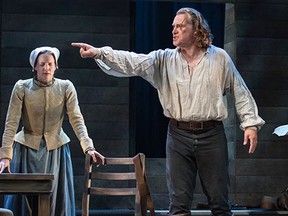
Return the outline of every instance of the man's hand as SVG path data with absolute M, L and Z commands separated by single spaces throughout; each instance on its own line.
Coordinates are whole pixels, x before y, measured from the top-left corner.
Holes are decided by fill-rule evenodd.
M 250 154 L 254 153 L 255 150 L 257 145 L 258 139 L 257 134 L 257 130 L 253 129 L 246 128 L 244 134 L 244 140 L 243 145 L 248 145 L 246 144 L 250 143 L 249 151 L 249 155 Z
M 71 43 L 71 45 L 75 47 L 79 47 L 80 49 L 80 56 L 83 58 L 93 58 L 100 57 L 100 50 L 88 44 L 84 43 Z
M 11 173 L 10 168 L 10 160 L 8 159 L 1 159 L 0 162 L 0 173 L 2 173 L 5 169 L 7 167 L 8 172 Z

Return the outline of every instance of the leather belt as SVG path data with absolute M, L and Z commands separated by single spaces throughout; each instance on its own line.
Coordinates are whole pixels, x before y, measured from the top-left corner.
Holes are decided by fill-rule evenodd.
M 188 122 L 178 121 L 174 119 L 170 119 L 170 124 L 175 126 L 181 129 L 190 130 L 200 130 L 212 128 L 217 124 L 222 124 L 222 122 L 220 121 L 211 120 L 207 121 L 192 121 Z

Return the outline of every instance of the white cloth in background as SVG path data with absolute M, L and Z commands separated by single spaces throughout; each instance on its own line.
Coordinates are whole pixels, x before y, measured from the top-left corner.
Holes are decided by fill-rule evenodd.
M 283 136 L 288 135 L 288 124 L 284 125 L 283 125 L 276 127 L 278 128 L 275 128 L 274 132 L 271 134 L 275 134 L 279 136 Z

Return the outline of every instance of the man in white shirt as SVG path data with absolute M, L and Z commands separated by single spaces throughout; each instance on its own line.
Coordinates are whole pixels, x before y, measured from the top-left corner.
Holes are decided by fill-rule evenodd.
M 141 54 L 125 51 L 114 50 L 110 47 L 96 48 L 86 43 L 72 43 L 72 46 L 80 47 L 80 55 L 84 58 L 94 58 L 99 67 L 107 74 L 120 77 L 139 76 L 146 80 L 157 89 L 160 102 L 163 108 L 164 115 L 170 119 L 167 133 L 166 152 L 166 164 L 167 182 L 170 200 L 169 215 L 190 216 L 190 212 L 196 180 L 197 172 L 199 175 L 203 190 L 207 197 L 209 206 L 214 216 L 223 216 L 232 215 L 231 207 L 228 201 L 228 195 L 229 179 L 227 142 L 222 122 L 228 115 L 226 99 L 226 92 L 231 92 L 235 102 L 235 107 L 241 123 L 240 127 L 244 132 L 244 145 L 250 143 L 249 153 L 253 153 L 257 145 L 257 132 L 265 123 L 262 118 L 258 116 L 257 106 L 250 92 L 228 54 L 222 49 L 212 45 L 213 36 L 210 31 L 210 27 L 204 17 L 197 10 L 190 8 L 182 8 L 177 12 L 172 25 L 173 45 L 177 48 L 153 51 L 148 54 Z

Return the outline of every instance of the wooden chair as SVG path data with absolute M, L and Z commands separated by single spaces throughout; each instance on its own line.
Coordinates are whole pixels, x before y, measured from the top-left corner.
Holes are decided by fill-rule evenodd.
M 135 196 L 135 216 L 147 216 L 147 210 L 149 210 L 151 216 L 155 216 L 154 208 L 150 194 L 148 185 L 146 180 L 145 165 L 145 154 L 140 153 L 133 157 L 123 158 L 106 158 L 105 166 L 95 164 L 92 159 L 91 155 L 86 155 L 85 164 L 84 186 L 84 190 L 82 198 L 82 216 L 89 216 L 90 197 L 91 195 L 108 196 Z M 133 172 L 131 169 L 127 172 L 119 172 L 119 170 L 116 172 L 108 169 L 112 166 L 128 166 L 133 167 Z M 110 187 L 112 186 L 107 187 L 107 181 L 113 181 L 112 185 L 116 186 L 115 182 L 129 182 L 129 184 L 125 184 L 125 187 Z M 99 186 L 99 182 L 105 183 L 106 182 L 105 186 Z M 93 183 L 96 181 L 98 184 Z

